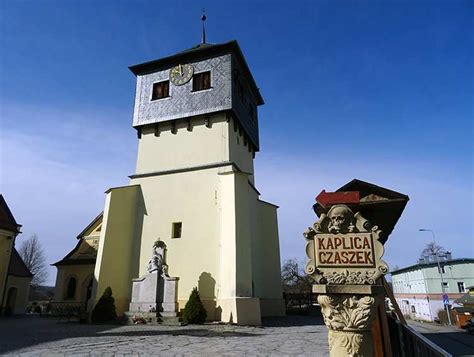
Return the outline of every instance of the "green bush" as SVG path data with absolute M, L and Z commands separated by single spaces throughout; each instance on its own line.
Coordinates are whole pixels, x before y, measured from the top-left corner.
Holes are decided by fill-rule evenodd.
M 183 314 L 183 318 L 184 322 L 192 324 L 201 324 L 205 322 L 207 315 L 207 313 L 201 301 L 199 293 L 197 289 L 198 288 L 194 288 L 191 293 L 190 297 L 185 306 Z
M 92 314 L 92 322 L 97 322 L 99 323 L 112 321 L 116 319 L 116 309 L 114 303 L 114 299 L 112 296 L 112 289 L 108 286 L 104 291 L 102 296 L 94 308 Z

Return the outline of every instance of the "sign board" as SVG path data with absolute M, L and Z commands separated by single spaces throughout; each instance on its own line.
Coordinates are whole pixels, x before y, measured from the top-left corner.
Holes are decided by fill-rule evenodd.
M 375 267 L 375 260 L 372 233 L 349 233 L 347 234 L 320 234 L 315 241 L 315 247 L 316 265 L 319 267 L 336 267 L 340 266 L 353 267 Z
M 445 305 L 449 305 L 450 304 L 448 294 L 446 294 L 446 293 L 442 295 L 443 300 L 443 304 Z
M 309 258 L 304 271 L 313 277 L 317 284 L 342 284 L 365 285 L 374 285 L 379 277 L 388 272 L 388 266 L 381 260 L 384 250 L 383 245 L 379 240 L 381 233 L 377 226 L 374 226 L 358 212 L 354 214 L 348 206 L 341 204 L 332 205 L 327 214 L 321 214 L 320 219 L 304 233 L 307 243 L 306 252 Z

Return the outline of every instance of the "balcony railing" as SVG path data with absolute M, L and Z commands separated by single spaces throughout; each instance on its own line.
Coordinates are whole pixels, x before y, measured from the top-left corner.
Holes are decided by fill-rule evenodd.
M 428 357 L 451 356 L 452 355 L 432 342 L 409 326 L 403 324 L 399 321 L 389 317 L 391 324 L 396 324 L 396 329 L 391 330 L 391 338 L 393 351 L 393 356 L 407 357 L 418 356 Z M 393 336 L 398 333 L 398 336 Z

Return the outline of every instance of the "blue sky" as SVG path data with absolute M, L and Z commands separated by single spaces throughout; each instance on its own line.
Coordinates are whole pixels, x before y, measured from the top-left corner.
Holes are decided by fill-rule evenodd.
M 435 229 L 439 244 L 453 251 L 455 257 L 474 257 L 473 204 L 473 3 L 469 1 L 247 1 L 46 1 L 1 1 L 0 144 L 0 189 L 23 228 L 19 242 L 36 232 L 46 248 L 49 262 L 57 261 L 75 246 L 75 235 L 103 208 L 105 189 L 126 183 L 134 170 L 137 147 L 136 131 L 131 127 L 135 80 L 127 66 L 172 54 L 197 44 L 200 39 L 200 11 L 206 7 L 208 42 L 218 43 L 237 38 L 266 102 L 259 110 L 261 150 L 256 159 L 256 181 L 263 198 L 279 205 L 279 222 L 282 259 L 293 258 L 305 260 L 302 231 L 316 219 L 311 210 L 315 195 L 323 189 L 331 191 L 356 177 L 409 195 L 411 200 L 386 246 L 385 258 L 389 264 L 402 266 L 414 263 L 430 236 L 417 230 L 422 227 Z M 52 268 L 49 283 L 54 283 L 55 272 Z

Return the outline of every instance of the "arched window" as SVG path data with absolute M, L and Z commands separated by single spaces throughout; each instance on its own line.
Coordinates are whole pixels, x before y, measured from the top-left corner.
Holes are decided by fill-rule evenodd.
M 77 283 L 75 278 L 73 277 L 71 277 L 68 282 L 67 287 L 66 295 L 66 299 L 73 299 L 75 298 L 76 288 Z

